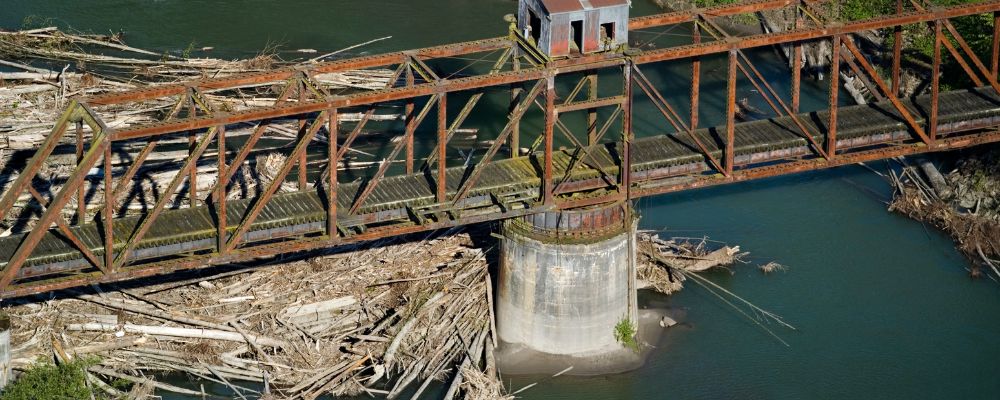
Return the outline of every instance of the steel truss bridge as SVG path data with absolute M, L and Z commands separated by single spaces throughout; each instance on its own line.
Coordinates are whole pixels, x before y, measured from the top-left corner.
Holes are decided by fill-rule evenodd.
M 31 227 L 0 239 L 0 297 L 12 297 L 94 283 L 117 281 L 510 217 L 558 209 L 567 209 L 911 154 L 949 150 L 1000 141 L 1000 86 L 997 81 L 1000 44 L 1000 0 L 945 7 L 899 2 L 896 13 L 866 20 L 839 22 L 825 20 L 822 1 L 760 0 L 725 6 L 633 18 L 630 30 L 690 27 L 691 43 L 644 51 L 614 51 L 557 59 L 547 58 L 514 30 L 504 37 L 320 63 L 307 68 L 285 69 L 165 85 L 75 99 L 63 112 L 45 141 L 0 198 L 0 219 L 7 218 L 19 200 L 44 210 Z M 298 120 L 298 135 L 275 179 L 254 196 L 227 199 L 233 177 L 248 160 L 270 123 L 282 119 Z M 161 141 L 179 137 L 189 138 L 189 154 L 153 206 L 140 215 L 120 215 L 121 197 Z M 335 172 L 378 108 L 403 106 L 407 118 L 401 135 L 385 142 L 385 156 L 364 180 L 343 183 Z M 935 39 L 929 95 L 900 99 L 901 27 L 916 24 L 929 26 Z M 824 111 L 802 112 L 799 105 L 803 46 L 822 41 L 831 43 L 836 60 L 827 67 L 832 89 Z M 710 127 L 698 122 L 703 58 L 715 55 L 726 58 L 726 123 Z M 505 114 L 505 124 L 481 155 L 461 159 L 448 144 L 475 109 L 491 107 L 495 119 Z M 726 31 L 716 20 L 722 17 L 779 9 L 796 11 L 795 28 L 779 33 L 743 35 Z M 314 83 L 318 74 L 377 68 L 394 70 L 388 86 L 380 90 L 331 93 Z M 777 44 L 792 48 L 791 93 L 778 93 L 744 52 Z M 643 72 L 678 59 L 690 63 L 690 101 L 672 104 Z M 104 117 L 131 103 L 168 99 L 177 105 L 160 122 L 116 129 L 106 126 Z M 77 163 L 58 190 L 40 191 L 37 176 L 48 159 L 75 130 Z M 994 19 L 992 58 L 982 62 L 951 20 L 986 13 Z M 886 76 L 862 54 L 858 33 L 895 28 L 894 55 Z M 240 89 L 265 87 L 280 93 L 276 105 L 224 112 L 206 95 L 226 96 Z M 772 119 L 738 122 L 737 82 L 750 83 L 774 112 Z M 633 104 L 640 95 L 662 115 L 665 134 L 636 138 L 632 124 Z M 863 106 L 839 106 L 840 69 L 847 68 L 863 81 L 877 102 Z M 944 53 L 957 60 L 975 87 L 942 92 L 938 80 Z M 488 60 L 493 68 L 459 76 L 467 67 L 434 63 L 457 58 Z M 197 164 L 216 166 L 218 178 L 210 191 L 198 193 Z M 612 75 L 620 88 L 614 96 L 599 97 L 597 74 Z M 227 143 L 227 128 L 239 124 L 255 126 L 250 137 Z M 511 91 L 511 104 L 491 104 L 482 100 L 488 90 Z M 577 112 L 587 119 L 587 128 L 574 133 L 561 118 Z M 526 114 L 539 112 L 544 122 L 536 133 L 521 129 Z M 134 161 L 125 169 L 112 169 L 112 155 L 124 152 Z M 580 79 L 570 92 L 557 93 L 557 77 Z M 173 200 L 184 183 L 188 188 L 189 206 L 177 206 Z M 415 142 L 419 127 L 426 118 L 435 129 Z M 343 122 L 338 114 L 361 111 L 361 122 Z M 99 202 L 101 211 L 88 219 L 86 202 Z M 432 149 L 417 157 L 421 143 L 432 143 Z M 309 154 L 323 154 L 321 163 L 308 163 Z M 454 98 L 465 102 L 461 109 L 446 106 Z M 279 193 L 290 180 L 298 190 Z M 555 149 L 556 140 L 569 145 Z

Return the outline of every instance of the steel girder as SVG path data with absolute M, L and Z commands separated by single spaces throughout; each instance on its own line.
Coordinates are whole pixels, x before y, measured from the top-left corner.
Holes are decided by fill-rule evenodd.
M 0 275 L 0 296 L 9 297 L 97 282 L 108 282 L 378 238 L 504 218 L 560 208 L 571 208 L 675 191 L 804 171 L 893 156 L 958 148 L 1000 140 L 1000 134 L 991 126 L 977 126 L 937 136 L 937 78 L 928 124 L 922 127 L 898 99 L 899 62 L 893 60 L 891 89 L 851 40 L 852 33 L 929 22 L 935 29 L 934 71 L 940 67 L 940 47 L 946 47 L 975 82 L 985 83 L 997 90 L 998 43 L 988 66 L 975 56 L 947 19 L 983 13 L 1000 16 L 1000 0 L 928 9 L 915 2 L 910 12 L 900 6 L 894 15 L 843 23 L 824 22 L 809 11 L 810 1 L 747 1 L 727 6 L 636 18 L 629 23 L 632 30 L 694 22 L 693 43 L 635 54 L 605 53 L 562 59 L 519 59 L 518 53 L 533 54 L 518 37 L 505 37 L 322 63 L 303 69 L 287 69 L 95 96 L 72 102 L 27 167 L 0 199 L 0 216 L 5 216 L 25 192 L 45 208 L 39 220 L 22 241 Z M 837 140 L 837 90 L 830 90 L 830 117 L 825 144 L 812 141 L 815 134 L 797 120 L 800 76 L 797 67 L 792 73 L 793 91 L 787 104 L 741 51 L 755 47 L 790 44 L 799 55 L 803 42 L 827 38 L 835 43 L 834 81 L 843 61 L 892 102 L 918 140 L 886 142 L 864 148 L 842 147 Z M 720 159 L 702 142 L 696 143 L 705 160 L 688 168 L 684 174 L 633 171 L 632 161 L 634 134 L 632 124 L 633 87 L 640 88 L 675 129 L 693 136 L 699 125 L 700 56 L 728 53 L 727 120 Z M 742 71 L 778 115 L 791 116 L 809 145 L 786 158 L 761 165 L 737 161 L 734 151 L 736 72 Z M 214 209 L 216 242 L 214 251 L 185 254 L 166 260 L 131 260 L 131 254 L 184 180 L 190 185 L 188 206 L 203 204 Z M 507 144 L 517 156 L 521 117 L 536 104 L 545 115 L 545 126 L 535 145 L 545 145 L 537 154 L 526 155 L 538 159 L 538 195 L 513 208 L 491 193 L 488 204 L 473 199 L 482 170 Z M 406 130 L 347 210 L 338 210 L 338 165 L 374 114 L 376 107 L 391 102 L 406 102 Z M 146 214 L 124 242 L 116 245 L 112 228 L 120 197 L 162 138 L 188 135 L 188 157 L 152 210 Z M 252 152 L 271 121 L 281 118 L 298 118 L 299 135 L 276 177 L 248 207 L 248 211 L 233 228 L 227 219 L 226 187 Z M 450 192 L 446 184 L 447 144 L 479 102 L 485 90 L 496 87 L 512 88 L 515 102 L 507 114 L 509 122 L 478 163 L 470 164 L 457 189 Z M 325 191 L 326 221 L 321 235 L 288 237 L 278 241 L 248 242 L 246 233 L 296 165 L 298 189 Z M 366 201 L 385 180 L 389 165 L 405 149 L 405 173 L 427 173 L 436 205 L 424 210 L 406 210 L 413 218 L 384 217 L 366 210 Z M 18 283 L 18 271 L 53 225 L 89 265 L 59 278 L 31 277 L 31 282 Z M 104 159 L 103 191 L 108 194 L 95 221 L 102 223 L 104 251 L 103 261 L 72 232 L 60 213 L 73 197 L 78 198 L 76 226 L 86 222 L 83 197 L 86 175 Z M 812 24 L 799 17 L 792 30 L 764 35 L 732 36 L 723 31 L 711 18 L 792 6 L 812 18 Z M 690 119 L 686 122 L 642 71 L 654 63 L 680 59 L 692 60 Z M 30 183 L 73 124 L 77 124 L 76 167 L 53 200 L 46 200 Z M 104 106 L 174 97 L 177 101 L 160 123 L 109 130 L 91 106 Z M 347 94 L 330 94 L 315 83 L 315 75 L 376 67 L 396 67 L 385 89 Z M 235 112 L 222 112 L 205 95 L 277 83 L 283 85 L 274 105 Z M 494 51 L 504 52 L 488 73 L 456 78 L 434 70 L 427 61 Z M 438 111 L 434 151 L 415 169 L 413 136 L 416 128 L 434 107 Z M 111 173 L 111 147 L 116 142 L 147 138 L 148 142 L 116 182 Z M 305 184 L 306 149 L 325 128 L 327 135 L 325 168 L 311 189 Z M 197 191 L 195 169 L 213 143 L 217 145 L 218 180 L 202 199 Z M 621 152 L 613 169 L 603 165 L 590 154 L 618 120 L 622 126 L 621 136 L 612 140 Z M 621 96 L 597 98 L 596 70 L 621 67 L 624 84 Z M 554 177 L 554 131 L 559 130 L 576 147 L 563 177 Z M 238 151 L 226 150 L 227 125 L 254 123 L 250 137 Z M 560 114 L 587 111 L 586 145 L 560 121 Z M 365 107 L 361 121 L 338 143 L 341 109 Z M 563 102 L 557 103 L 555 77 L 575 73 L 586 75 Z M 474 92 L 449 126 L 447 103 L 450 93 Z M 596 178 L 570 181 L 576 169 L 595 172 Z M 614 106 L 614 111 L 601 123 L 595 110 Z M 86 124 L 95 136 L 85 143 L 81 131 Z M 422 110 L 415 114 L 414 100 L 429 98 Z M 354 221 L 361 229 L 348 232 L 343 221 Z M 575 101 L 584 87 L 589 87 L 586 100 Z M 702 40 L 701 31 L 712 33 L 716 40 Z M 521 87 L 536 82 L 530 91 Z

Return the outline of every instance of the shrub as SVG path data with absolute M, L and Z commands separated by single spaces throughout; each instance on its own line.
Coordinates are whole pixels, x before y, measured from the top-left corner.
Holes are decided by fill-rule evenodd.
M 7 400 L 56 400 L 79 399 L 90 399 L 92 391 L 88 387 L 86 381 L 86 369 L 97 362 L 93 359 L 78 359 L 69 363 L 55 365 L 47 361 L 41 361 L 25 372 L 15 381 L 9 384 L 0 394 L 0 398 Z M 99 399 L 107 398 L 101 393 L 94 391 L 94 398 Z
M 616 325 L 614 331 L 615 337 L 617 341 L 627 348 L 629 348 L 637 352 L 639 351 L 639 346 L 636 338 L 637 330 L 635 324 L 625 315 Z

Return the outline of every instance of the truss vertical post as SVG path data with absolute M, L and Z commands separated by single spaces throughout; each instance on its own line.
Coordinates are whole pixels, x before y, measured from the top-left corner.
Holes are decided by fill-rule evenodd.
M 542 187 L 542 192 L 543 204 L 548 205 L 553 205 L 553 152 L 554 126 L 558 117 L 555 108 L 555 75 L 551 73 L 546 78 L 545 106 L 544 159 Z
M 448 135 L 447 118 L 447 93 L 441 93 L 438 99 L 437 132 L 437 162 L 436 199 L 438 203 L 442 203 L 446 201 L 447 180 L 446 171 L 446 151 Z
M 415 106 L 414 100 L 412 97 L 408 99 L 404 109 L 405 118 L 407 131 L 404 136 L 406 139 L 405 171 L 407 175 L 412 174 L 414 165 L 414 135 L 408 130 L 414 130 L 417 128 L 409 123 L 415 116 L 414 114 Z M 407 66 L 406 71 L 406 86 L 411 87 L 415 85 L 415 80 L 412 68 L 413 67 Z
M 592 108 L 587 110 L 588 114 L 587 119 L 588 145 L 595 145 L 597 138 L 597 108 Z M 587 78 L 589 82 L 588 100 L 593 101 L 598 100 L 598 76 L 596 72 L 589 74 Z
M 836 144 L 840 85 L 841 43 L 841 38 L 838 34 L 832 38 L 831 69 L 831 75 L 829 93 L 829 117 L 826 146 L 826 151 L 830 160 L 836 156 Z
M 189 207 L 195 207 L 198 199 L 197 186 L 197 168 L 192 168 L 188 173 L 188 179 L 189 188 L 188 192 L 189 198 Z M 194 96 L 194 88 L 189 88 L 187 97 L 188 105 L 188 117 L 193 118 L 197 116 L 196 106 Z M 197 132 L 193 130 L 189 131 L 188 140 L 188 146 L 189 156 L 195 153 L 197 146 Z
M 998 11 L 993 13 L 993 29 L 991 64 L 991 71 L 993 79 L 997 79 L 998 73 L 1000 73 L 1000 11 Z
M 940 76 L 941 58 L 941 46 L 944 39 L 942 29 L 942 22 L 939 20 L 934 22 L 934 48 L 931 77 L 931 108 L 928 120 L 928 136 L 932 142 L 936 140 L 937 134 L 939 107 Z
M 106 139 L 108 142 L 103 155 L 104 160 L 103 164 L 104 174 L 103 180 L 104 186 L 104 208 L 101 212 L 103 219 L 104 259 L 104 269 L 109 272 L 114 271 L 114 251 L 113 246 L 114 242 L 113 233 L 114 207 L 115 202 L 112 177 L 111 141 L 110 136 Z M 128 184 L 123 181 L 122 185 Z
M 794 43 L 793 49 L 791 93 L 791 111 L 796 114 L 800 112 L 801 78 L 803 47 L 801 41 Z M 794 28 L 799 29 L 802 25 L 801 11 L 796 7 L 795 23 Z
M 727 114 L 725 148 L 725 170 L 724 174 L 728 177 L 732 176 L 734 170 L 735 156 L 735 125 L 736 103 L 737 67 L 737 50 L 729 50 L 728 64 L 727 87 Z
M 226 137 L 225 125 L 218 126 L 217 146 L 217 174 L 218 172 L 215 198 L 217 203 L 216 207 L 217 221 L 217 251 L 221 254 L 225 253 L 225 245 L 227 241 L 227 191 L 228 185 L 227 172 L 228 168 L 227 164 L 225 136 Z
M 892 91 L 894 96 L 900 96 L 901 86 L 901 67 L 902 35 L 902 26 L 896 26 L 894 29 L 894 37 L 893 56 L 891 76 L 892 82 Z M 896 0 L 896 14 L 902 14 L 903 10 L 903 0 Z
M 690 122 L 689 127 L 691 134 L 697 129 L 699 122 L 699 108 L 701 65 L 701 61 L 700 57 L 694 57 L 692 61 L 692 84 L 690 92 L 690 101 L 691 105 L 690 112 Z M 699 25 L 696 22 L 693 27 L 693 44 L 697 44 L 701 43 L 701 34 Z
M 518 120 L 512 121 L 512 128 L 509 142 L 511 157 L 518 157 L 520 154 L 520 120 L 518 116 Z M 509 108 L 509 114 L 515 114 L 515 108 L 520 101 L 520 98 L 524 91 L 522 83 L 518 82 L 511 85 L 511 102 Z M 512 64 L 513 71 L 520 71 L 521 67 L 519 58 L 513 57 Z
M 81 225 L 85 223 L 86 217 L 85 186 L 81 184 L 77 191 L 77 213 L 76 224 Z M 83 122 L 84 121 L 78 121 L 76 124 L 76 164 L 78 164 L 82 161 L 84 154 Z
M 298 159 L 297 182 L 297 189 L 300 191 L 305 190 L 307 186 L 307 169 L 308 165 L 307 160 L 307 151 L 301 153 Z M 304 72 L 298 81 L 298 101 L 300 105 L 306 101 L 306 87 L 305 80 L 309 77 Z M 298 134 L 299 140 L 303 139 L 305 135 L 306 120 L 305 115 L 300 115 Z
M 631 172 L 631 154 L 633 90 L 634 83 L 633 76 L 634 63 L 630 60 L 623 68 L 624 94 L 622 129 L 622 150 L 620 171 L 621 179 L 619 190 L 620 194 L 624 195 L 626 199 L 631 199 L 631 185 L 632 181 Z
M 328 176 L 327 205 L 327 235 L 332 239 L 339 238 L 337 228 L 337 210 L 338 180 L 338 173 L 337 169 L 339 165 L 338 148 L 338 109 L 329 109 L 328 130 L 327 164 Z

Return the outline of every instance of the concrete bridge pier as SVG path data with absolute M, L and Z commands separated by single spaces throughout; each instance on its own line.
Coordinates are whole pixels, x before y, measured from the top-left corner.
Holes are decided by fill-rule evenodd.
M 11 335 L 11 330 L 10 317 L 5 313 L 0 310 L 0 391 L 6 386 L 12 378 L 12 370 Z
M 635 285 L 635 222 L 630 203 L 625 202 L 583 209 L 549 212 L 507 220 L 503 224 L 496 307 L 498 338 L 506 344 L 516 344 L 537 352 L 562 356 L 598 356 L 621 352 L 624 346 L 615 339 L 615 326 L 627 318 L 637 327 L 637 305 Z

